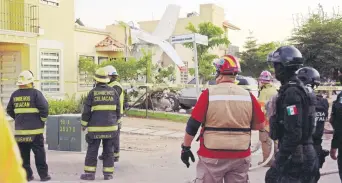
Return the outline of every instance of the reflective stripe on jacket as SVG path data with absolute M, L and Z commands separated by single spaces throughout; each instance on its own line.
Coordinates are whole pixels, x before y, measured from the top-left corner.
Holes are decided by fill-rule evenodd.
M 124 108 L 123 110 L 124 104 L 124 91 L 120 83 L 116 81 L 114 81 L 108 84 L 111 88 L 112 87 L 117 86 L 121 88 L 121 92 L 119 93 L 120 97 L 120 109 L 122 115 L 124 112 Z
M 84 105 L 84 109 L 82 114 L 81 125 L 88 128 L 88 133 L 91 138 L 112 138 L 113 132 L 118 131 L 118 124 L 117 122 L 120 118 L 119 98 L 119 96 L 116 91 L 116 90 L 106 84 L 97 84 L 95 88 L 90 91 L 88 95 Z
M 232 83 L 221 83 L 209 89 L 209 100 L 208 108 L 204 125 L 203 139 L 204 145 L 207 149 L 216 150 L 239 151 L 246 150 L 250 147 L 251 131 L 251 126 L 253 110 L 251 95 L 248 91 L 239 86 Z
M 47 120 L 48 114 L 48 102 L 40 91 L 33 88 L 28 88 L 24 89 L 19 89 L 14 92 L 11 96 L 10 100 L 7 107 L 7 112 L 15 121 L 15 136 L 30 136 L 34 135 L 43 134 L 44 132 L 45 121 Z

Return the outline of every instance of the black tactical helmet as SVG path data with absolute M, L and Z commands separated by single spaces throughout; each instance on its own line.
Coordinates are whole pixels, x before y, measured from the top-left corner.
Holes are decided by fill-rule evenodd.
M 276 51 L 274 51 L 272 56 L 270 62 L 276 63 L 280 63 L 285 67 L 298 66 L 302 66 L 303 64 L 303 60 L 301 52 L 296 48 L 293 46 L 281 46 L 283 47 L 279 47 Z
M 319 86 L 320 82 L 320 76 L 319 72 L 315 69 L 311 67 L 305 67 L 301 68 L 296 72 L 299 79 L 306 85 L 310 84 L 312 87 L 317 86 Z

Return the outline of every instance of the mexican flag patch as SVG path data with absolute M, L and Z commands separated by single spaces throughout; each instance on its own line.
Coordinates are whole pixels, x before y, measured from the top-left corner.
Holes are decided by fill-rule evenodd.
M 296 105 L 291 105 L 293 106 L 289 106 L 285 109 L 287 109 L 287 113 L 289 116 L 293 115 L 297 115 L 298 113 L 298 111 Z

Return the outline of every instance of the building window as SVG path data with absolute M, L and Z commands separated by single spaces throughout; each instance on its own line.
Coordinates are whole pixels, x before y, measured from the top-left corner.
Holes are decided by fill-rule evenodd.
M 39 1 L 43 4 L 54 6 L 59 6 L 60 2 L 59 4 L 59 0 L 41 0 Z
M 184 61 L 185 66 L 186 70 L 185 71 L 181 71 L 180 74 L 180 79 L 181 83 L 182 83 L 186 84 L 188 81 L 188 73 L 189 75 L 188 70 L 188 62 Z
M 92 87 L 94 83 L 93 79 L 91 74 L 89 74 L 85 71 L 79 71 L 79 87 L 86 88 Z M 79 58 L 79 60 L 84 59 L 88 59 L 92 61 L 93 63 L 95 59 L 95 57 L 93 56 L 88 56 L 80 55 Z
M 108 60 L 108 57 L 98 57 L 98 64 L 102 64 L 103 62 Z
M 60 76 L 61 75 L 60 70 L 61 66 L 60 65 L 60 52 L 58 51 L 42 51 L 40 54 L 40 61 L 41 81 L 42 79 L 41 86 L 41 90 L 44 92 L 48 92 L 53 93 L 60 92 L 61 89 Z

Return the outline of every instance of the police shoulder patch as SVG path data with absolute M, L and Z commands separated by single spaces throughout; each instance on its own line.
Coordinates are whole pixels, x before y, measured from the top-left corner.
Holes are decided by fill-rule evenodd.
M 287 106 L 286 109 L 287 109 L 287 113 L 289 116 L 293 115 L 297 115 L 298 113 L 298 111 L 296 105 L 290 105 L 292 106 Z

